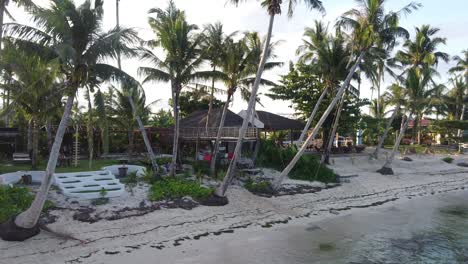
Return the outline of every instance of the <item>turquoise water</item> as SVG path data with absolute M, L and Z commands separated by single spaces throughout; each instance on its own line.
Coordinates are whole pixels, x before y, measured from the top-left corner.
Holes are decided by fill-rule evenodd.
M 311 232 L 315 238 L 320 238 L 319 242 L 313 238 L 307 238 L 312 246 L 319 243 L 318 250 L 311 248 L 310 261 L 322 263 L 372 264 L 409 263 L 468 263 L 468 193 L 460 193 L 453 195 L 445 195 L 438 197 L 431 197 L 412 200 L 407 203 L 379 210 L 373 213 L 355 214 L 315 225 L 315 230 Z
M 468 192 L 457 193 L 413 199 L 391 205 L 358 211 L 319 222 L 291 223 L 287 225 L 278 225 L 268 229 L 237 231 L 233 234 L 209 239 L 173 249 L 183 253 L 180 258 L 175 259 L 174 263 L 226 263 L 280 263 L 303 264 L 315 263 L 326 264 L 432 264 L 468 263 Z

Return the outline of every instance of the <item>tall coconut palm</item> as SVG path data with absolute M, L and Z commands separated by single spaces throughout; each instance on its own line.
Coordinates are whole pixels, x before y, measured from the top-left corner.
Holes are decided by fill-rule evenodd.
M 238 159 L 241 153 L 243 139 L 246 133 L 248 125 L 253 113 L 253 109 L 257 99 L 257 95 L 261 78 L 264 68 L 269 50 L 275 16 L 281 14 L 281 6 L 282 0 L 264 0 L 261 4 L 267 11 L 270 17 L 266 40 L 264 44 L 261 58 L 257 69 L 256 78 L 251 90 L 251 94 L 248 105 L 245 118 L 244 118 L 242 126 L 239 132 L 239 136 L 236 145 L 233 158 L 231 161 L 225 177 L 222 184 L 216 189 L 216 196 L 224 197 L 236 169 Z M 310 9 L 316 9 L 323 12 L 324 9 L 320 0 L 303 0 L 302 2 Z M 292 17 L 295 7 L 300 1 L 298 0 L 288 0 L 288 16 Z M 229 1 L 235 4 L 239 4 L 242 0 L 231 0 Z
M 30 137 L 32 169 L 37 169 L 38 161 L 38 156 L 39 130 L 55 107 L 54 103 L 57 102 L 56 98 L 61 98 L 61 91 L 58 89 L 56 81 L 61 77 L 60 72 L 59 65 L 56 60 L 49 60 L 19 49 L 11 43 L 7 43 L 6 47 L 2 52 L 2 64 L 9 68 L 10 72 L 14 78 L 8 84 L 12 90 L 11 97 L 12 101 L 5 113 L 9 113 L 11 109 L 22 112 L 29 122 L 30 126 Z
M 205 58 L 210 62 L 213 73 L 215 73 L 217 68 L 220 64 L 226 42 L 238 32 L 233 33 L 228 36 L 226 36 L 224 32 L 222 23 L 218 22 L 217 23 L 206 25 L 204 31 L 204 39 L 200 48 L 204 49 Z M 208 128 L 213 107 L 213 103 L 215 92 L 215 83 L 216 79 L 213 75 L 211 82 L 210 98 L 209 105 L 205 127 L 207 131 Z
M 428 25 L 423 25 L 420 27 L 416 27 L 416 34 L 413 40 L 407 40 L 403 45 L 404 50 L 398 51 L 395 58 L 405 66 L 422 68 L 427 67 L 437 66 L 441 60 L 447 62 L 449 61 L 449 55 L 444 52 L 438 51 L 438 46 L 446 44 L 446 38 L 437 37 L 436 34 L 441 30 Z
M 260 51 L 261 41 L 257 33 L 248 33 L 239 41 L 235 42 L 231 40 L 225 43 L 223 51 L 221 55 L 220 72 L 218 73 L 219 77 L 223 81 L 227 88 L 227 98 L 224 105 L 219 125 L 210 167 L 210 173 L 213 175 L 215 171 L 216 160 L 219 149 L 220 142 L 228 107 L 232 100 L 237 90 L 241 90 L 242 94 L 248 93 L 250 86 L 254 81 L 258 59 L 259 49 Z M 265 62 L 265 70 L 268 70 L 283 64 L 278 62 Z M 274 46 L 278 43 L 273 43 L 268 54 L 268 58 L 274 58 Z M 261 78 L 261 84 L 268 85 L 272 85 L 274 82 Z
M 430 68 L 423 68 L 413 67 L 408 70 L 405 85 L 405 92 L 407 96 L 407 102 L 405 105 L 409 112 L 409 116 L 406 120 L 402 120 L 402 124 L 399 135 L 394 145 L 391 155 L 387 158 L 386 162 L 382 168 L 378 170 L 381 174 L 388 175 L 393 175 L 392 163 L 396 154 L 398 151 L 400 143 L 408 126 L 409 122 L 414 114 L 419 115 L 426 109 L 430 109 L 431 94 L 433 90 L 431 87 L 433 76 L 436 73 L 434 69 Z
M 197 70 L 202 63 L 204 58 L 200 47 L 203 37 L 201 34 L 196 34 L 197 26 L 187 22 L 185 13 L 177 8 L 172 0 L 165 10 L 158 8 L 151 9 L 148 14 L 156 16 L 149 18 L 149 23 L 156 36 L 154 40 L 147 42 L 150 47 L 161 47 L 165 53 L 165 58 L 161 59 L 148 49 L 142 49 L 141 54 L 141 58 L 153 64 L 149 67 L 140 67 L 138 71 L 140 75 L 144 77 L 143 83 L 159 81 L 170 82 L 173 105 L 174 121 L 174 127 L 173 154 L 170 171 L 170 176 L 175 176 L 178 151 L 179 127 L 179 96 L 182 88 L 193 80 L 199 78 L 208 78 L 213 76 L 213 72 L 197 72 Z
M 394 120 L 401 110 L 401 106 L 405 104 L 405 92 L 404 88 L 397 84 L 393 84 L 393 85 L 389 87 L 387 92 L 383 96 L 386 103 L 390 105 L 395 105 L 392 114 L 388 120 L 384 132 L 380 138 L 375 150 L 372 155 L 372 158 L 378 159 L 379 152 L 382 147 L 385 140 L 392 126 Z
M 155 154 L 148 138 L 148 136 L 140 117 L 137 114 L 137 109 L 135 103 L 130 95 L 132 93 L 127 93 L 130 106 L 133 111 L 139 127 L 140 132 L 144 140 L 148 155 L 152 165 L 152 169 L 155 176 L 159 178 L 159 167 L 157 163 Z M 120 28 L 120 6 L 119 4 L 120 0 L 116 0 L 116 26 Z M 121 70 L 121 58 L 120 53 L 117 53 L 117 61 L 119 70 Z M 140 85 L 132 81 L 133 85 L 128 83 L 126 85 L 134 86 L 135 87 Z
M 346 62 L 341 65 L 346 66 L 349 59 L 346 50 L 342 45 L 334 45 L 338 42 L 332 42 L 328 32 L 328 28 L 321 21 L 315 21 L 315 28 L 306 28 L 304 33 L 303 44 L 298 49 L 296 53 L 301 56 L 299 61 L 305 63 L 309 62 L 316 65 L 316 69 L 320 74 L 325 86 L 319 98 L 315 104 L 314 108 L 305 125 L 297 142 L 297 146 L 301 145 L 320 106 L 322 101 L 330 90 L 337 86 L 339 81 L 343 75 L 346 76 L 346 67 L 335 67 L 341 64 L 340 59 Z M 336 54 L 339 52 L 344 52 L 341 54 Z M 345 69 L 344 73 L 340 70 Z M 336 57 L 333 55 L 339 55 Z
M 398 25 L 398 19 L 402 14 L 409 13 L 418 8 L 416 4 L 412 3 L 406 6 L 401 10 L 397 12 L 391 12 L 387 15 L 384 11 L 384 0 L 358 0 L 361 9 L 353 9 L 345 13 L 339 20 L 338 25 L 346 29 L 351 29 L 350 40 L 351 50 L 356 54 L 354 59 L 349 60 L 351 66 L 346 78 L 337 92 L 335 96 L 307 139 L 291 161 L 280 174 L 273 184 L 274 189 L 279 188 L 283 180 L 290 172 L 301 157 L 314 137 L 338 102 L 349 85 L 359 65 L 366 55 L 371 55 L 380 49 L 379 43 L 389 36 L 395 36 L 400 29 Z M 387 20 L 393 22 L 390 27 L 383 31 L 379 31 L 374 25 L 376 19 L 385 21 Z M 394 37 L 390 37 L 387 41 L 393 41 Z
M 463 72 L 464 76 L 465 87 L 464 96 L 468 95 L 468 50 L 466 50 L 462 52 L 464 54 L 464 58 L 463 58 L 459 56 L 455 56 L 454 55 L 453 60 L 458 64 L 450 69 L 450 72 Z M 465 116 L 466 108 L 466 102 L 464 101 L 461 114 L 460 116 L 460 120 L 464 120 Z M 458 137 L 461 137 L 463 132 L 460 128 L 458 131 Z
M 25 7 L 26 9 L 30 9 L 35 7 L 33 1 L 29 0 L 1 0 L 0 3 L 0 29 L 3 29 L 4 19 L 5 14 L 11 17 L 11 16 L 7 8 L 11 1 L 12 2 L 19 6 Z M 11 90 L 6 87 L 5 86 L 6 90 L 5 94 L 6 100 L 4 101 L 6 101 L 3 105 L 4 107 L 8 107 L 10 103 L 10 96 Z M 2 50 L 3 34 L 3 30 L 0 30 L 0 51 Z M 5 116 L 5 121 L 7 127 L 9 124 L 9 114 L 8 112 Z
M 27 44 L 32 48 L 39 48 L 55 55 L 66 79 L 64 92 L 67 98 L 63 115 L 57 131 L 52 149 L 50 153 L 45 176 L 30 208 L 20 214 L 12 221 L 7 222 L 6 227 L 1 228 L 0 237 L 9 240 L 23 240 L 39 233 L 37 223 L 51 185 L 63 137 L 67 126 L 75 95 L 79 87 L 99 84 L 100 82 L 112 79 L 131 79 L 128 75 L 113 66 L 102 62 L 109 58 L 115 59 L 118 51 L 125 55 L 133 55 L 135 51 L 127 45 L 133 43 L 138 39 L 137 34 L 134 30 L 117 27 L 106 32 L 101 29 L 103 14 L 103 1 L 95 0 L 93 8 L 90 0 L 85 1 L 82 5 L 76 6 L 72 0 L 53 0 L 50 6 L 46 8 L 37 8 L 30 11 L 37 28 L 15 23 L 4 24 L 5 33 L 15 39 L 15 41 Z

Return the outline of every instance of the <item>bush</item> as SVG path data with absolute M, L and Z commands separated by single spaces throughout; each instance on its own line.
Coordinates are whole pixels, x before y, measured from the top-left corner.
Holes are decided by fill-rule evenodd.
M 270 182 L 269 181 L 265 181 L 255 182 L 250 178 L 245 182 L 244 186 L 246 189 L 253 193 L 257 193 L 270 194 L 274 192 Z
M 213 189 L 206 188 L 193 181 L 186 180 L 177 178 L 167 178 L 160 181 L 154 182 L 150 189 L 149 196 L 150 201 L 158 201 L 166 199 L 176 199 L 181 198 L 185 196 L 189 196 L 196 200 L 198 200 L 209 197 L 213 193 Z
M 442 160 L 447 163 L 452 163 L 454 159 L 451 157 L 444 157 Z
M 30 192 L 28 188 L 24 187 L 18 187 L 0 186 L 0 223 L 2 223 L 9 219 L 9 218 L 22 212 L 29 208 L 34 198 L 34 197 Z M 45 210 L 53 206 L 53 205 L 50 201 L 46 201 L 44 208 Z
M 315 180 L 327 183 L 337 181 L 335 173 L 330 169 L 324 165 L 320 165 L 320 162 L 316 156 L 308 155 L 303 155 L 291 172 L 289 173 L 289 177 L 293 179 L 313 181 Z M 264 167 L 272 168 L 278 170 L 283 170 L 292 159 L 297 152 L 297 150 L 295 146 L 282 147 L 277 145 L 274 141 L 271 140 L 261 141 L 260 151 L 257 158 L 257 164 Z
M 197 160 L 192 163 L 193 169 L 195 174 L 208 175 L 209 175 L 210 168 L 210 164 L 208 161 L 202 160 Z

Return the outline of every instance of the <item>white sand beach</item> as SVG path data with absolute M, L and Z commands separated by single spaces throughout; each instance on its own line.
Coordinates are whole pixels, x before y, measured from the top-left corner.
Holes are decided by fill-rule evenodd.
M 449 164 L 442 161 L 443 155 L 412 155 L 413 162 L 395 160 L 394 165 L 395 176 L 383 176 L 375 172 L 384 162 L 384 156 L 379 160 L 370 160 L 366 157 L 339 157 L 332 160 L 334 170 L 344 178 L 341 186 L 322 190 L 316 193 L 301 194 L 269 198 L 258 197 L 237 186 L 233 186 L 228 193 L 230 203 L 223 207 L 212 207 L 200 206 L 191 210 L 177 209 L 161 209 L 143 215 L 111 221 L 103 220 L 93 223 L 86 223 L 73 220 L 71 210 L 56 210 L 51 213 L 58 216 L 57 221 L 49 226 L 53 230 L 68 233 L 86 242 L 82 243 L 75 240 L 64 240 L 44 231 L 39 235 L 25 242 L 10 242 L 0 241 L 0 264 L 51 263 L 191 263 L 190 258 L 182 248 L 199 243 L 210 237 L 216 237 L 222 247 L 223 236 L 228 241 L 232 232 L 242 232 L 246 238 L 249 232 L 268 232 L 270 226 L 293 224 L 302 221 L 313 222 L 361 211 L 375 210 L 375 208 L 403 203 L 411 199 L 419 199 L 436 194 L 461 191 L 468 188 L 468 168 L 457 166 L 457 162 L 467 162 L 468 156 L 454 156 L 454 162 Z M 125 199 L 118 199 L 105 206 L 107 211 L 121 207 L 117 203 L 126 203 Z M 129 201 L 134 206 L 141 197 Z

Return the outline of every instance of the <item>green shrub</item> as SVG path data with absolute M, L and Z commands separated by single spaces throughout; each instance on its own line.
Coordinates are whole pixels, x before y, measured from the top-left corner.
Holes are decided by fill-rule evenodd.
M 210 171 L 210 164 L 208 161 L 202 160 L 197 160 L 192 163 L 192 166 L 195 174 L 198 174 L 209 175 Z
M 176 199 L 181 198 L 185 196 L 189 196 L 194 199 L 199 200 L 208 197 L 213 193 L 213 189 L 206 188 L 200 185 L 196 182 L 178 178 L 167 178 L 160 181 L 154 182 L 150 189 L 149 196 L 150 201 L 158 201 L 166 199 Z
M 5 222 L 9 218 L 24 211 L 29 208 L 34 198 L 34 197 L 30 192 L 28 188 L 24 187 L 18 187 L 0 186 L 0 223 Z M 44 206 L 44 210 L 46 210 L 54 205 L 50 201 L 46 201 Z
M 333 171 L 324 165 L 320 165 L 320 162 L 316 156 L 308 155 L 303 155 L 289 174 L 290 178 L 294 179 L 312 181 L 316 180 L 327 183 L 332 182 L 336 182 L 336 176 Z M 257 164 L 260 166 L 271 168 L 282 171 L 286 167 L 298 151 L 295 146 L 282 147 L 277 145 L 274 141 L 271 140 L 261 141 L 260 151 L 257 158 Z
M 449 157 L 444 157 L 442 160 L 447 163 L 452 163 L 454 159 L 453 158 L 448 156 Z
M 244 186 L 246 189 L 253 193 L 258 193 L 271 194 L 273 191 L 273 189 L 270 182 L 269 181 L 265 181 L 255 182 L 250 178 L 245 182 Z

